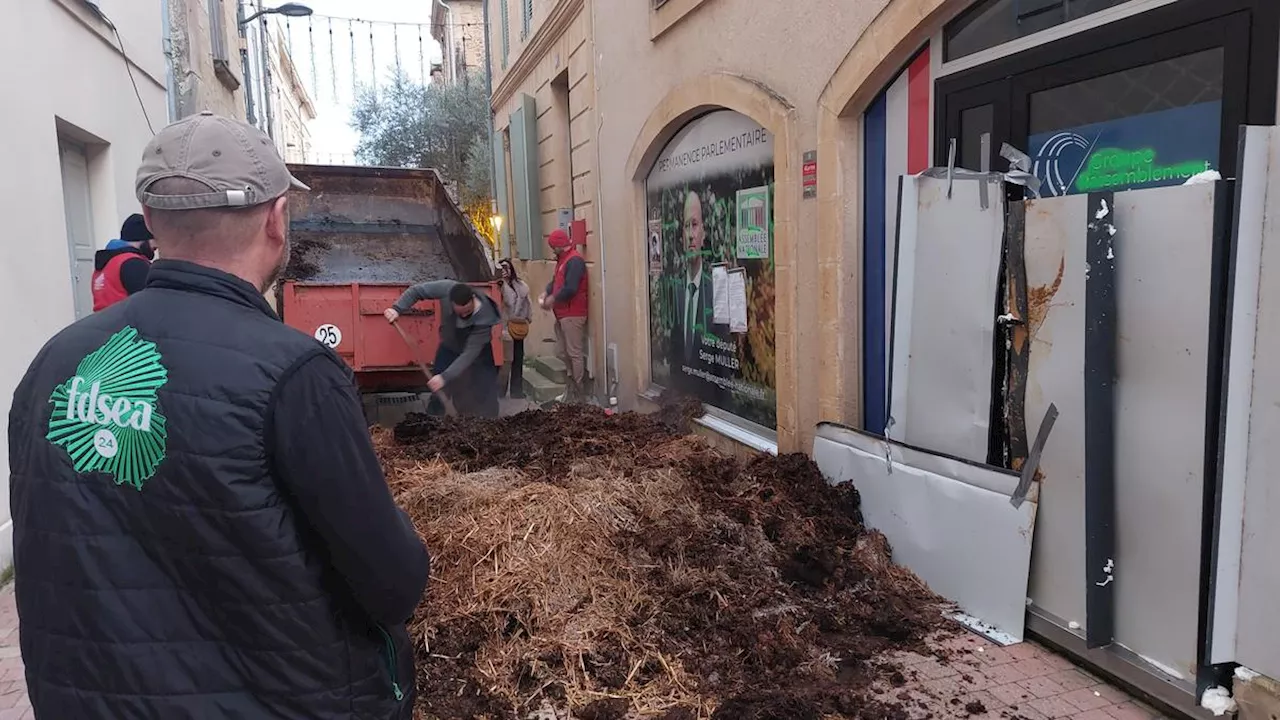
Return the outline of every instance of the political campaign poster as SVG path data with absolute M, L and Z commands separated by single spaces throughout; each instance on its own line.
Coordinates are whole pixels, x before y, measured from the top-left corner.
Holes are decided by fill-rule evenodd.
M 652 378 L 656 385 L 692 395 L 709 405 L 769 429 L 776 429 L 774 219 L 774 142 L 771 133 L 742 114 L 722 109 L 702 116 L 682 128 L 662 151 L 645 181 L 650 240 L 657 227 L 660 268 L 651 263 L 649 294 Z M 730 281 L 740 272 L 741 282 L 719 282 L 721 313 L 716 314 L 716 269 Z M 733 298 L 735 287 L 742 298 Z

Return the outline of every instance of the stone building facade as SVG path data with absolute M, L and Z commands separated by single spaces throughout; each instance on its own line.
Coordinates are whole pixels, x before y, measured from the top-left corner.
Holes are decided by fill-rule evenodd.
M 432 4 L 431 36 L 440 44 L 443 59 L 441 67 L 443 81 L 451 83 L 461 82 L 472 73 L 484 74 L 486 43 L 483 0 L 453 0 L 447 3 L 440 0 L 431 0 Z
M 598 399 L 625 409 L 652 409 L 670 390 L 697 396 L 709 410 L 701 429 L 730 448 L 769 452 L 811 451 L 819 423 L 836 423 L 879 435 L 888 428 L 898 179 L 939 166 L 1004 170 L 1003 144 L 1028 153 L 1034 174 L 1059 161 L 1064 142 L 1079 144 L 1081 169 L 1120 155 L 1203 165 L 1228 178 L 1237 177 L 1240 126 L 1277 124 L 1280 6 L 1269 0 L 1077 0 L 1011 3 L 1006 0 L 810 0 L 801 13 L 791 4 L 733 0 L 670 0 L 618 3 L 599 0 L 489 0 L 498 207 L 507 246 L 537 290 L 551 275 L 544 237 L 556 226 L 583 220 L 591 283 L 591 367 Z M 1105 648 L 1083 634 L 1088 619 L 1049 612 L 1051 607 L 1084 607 L 1083 479 L 1046 479 L 1028 592 L 1028 629 L 1172 708 L 1191 710 L 1209 685 L 1230 685 L 1231 660 L 1252 659 L 1266 675 L 1280 671 L 1280 655 L 1227 610 L 1230 582 L 1208 571 L 1230 562 L 1215 534 L 1225 500 L 1220 482 L 1197 466 L 1195 487 L 1178 491 L 1179 512 L 1190 514 L 1163 546 L 1130 537 L 1123 549 L 1131 574 L 1115 600 L 1116 629 Z M 1220 398 L 1222 344 L 1211 345 L 1206 397 Z M 1107 175 L 1110 191 L 1150 188 L 1152 173 Z M 1043 178 L 1054 193 L 1088 192 L 1079 173 Z M 1213 308 L 1232 284 L 1229 261 L 1213 264 Z M 549 352 L 550 316 L 534 321 L 534 352 Z M 1219 451 L 1217 421 L 1204 421 L 1206 468 Z M 1165 582 L 1182 589 L 1175 602 L 1138 602 Z M 1230 239 L 1213 249 L 1227 259 Z M 1280 588 L 1275 575 L 1261 585 Z

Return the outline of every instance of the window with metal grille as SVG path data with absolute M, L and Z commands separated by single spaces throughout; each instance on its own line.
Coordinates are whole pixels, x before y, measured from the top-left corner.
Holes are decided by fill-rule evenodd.
M 533 13 L 533 0 L 523 0 L 523 25 L 522 38 L 527 38 L 531 31 L 531 24 Z
M 508 6 L 509 0 L 499 0 L 500 8 L 501 40 L 501 65 L 503 69 L 507 69 L 509 57 L 509 13 Z

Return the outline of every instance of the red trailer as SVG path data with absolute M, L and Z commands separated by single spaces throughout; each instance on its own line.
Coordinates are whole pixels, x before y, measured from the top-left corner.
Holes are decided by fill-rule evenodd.
M 312 188 L 310 192 L 293 191 L 290 197 L 292 257 L 278 290 L 277 305 L 285 322 L 335 349 L 352 368 L 362 389 L 368 392 L 425 390 L 425 378 L 416 366 L 414 353 L 382 315 L 411 284 L 428 280 L 453 279 L 471 284 L 500 302 L 500 296 L 482 240 L 447 193 L 434 170 L 300 165 L 291 165 L 293 174 Z M 402 316 L 399 324 L 417 344 L 418 359 L 430 364 L 438 344 L 438 302 L 428 300 Z M 500 327 L 492 332 L 495 362 L 502 364 Z
M 333 348 L 354 371 L 362 390 L 374 392 L 420 389 L 425 385 L 425 378 L 415 364 L 416 358 L 429 365 L 438 345 L 438 304 L 435 300 L 419 303 L 412 312 L 402 315 L 398 323 L 417 344 L 417 357 L 383 315 L 407 288 L 408 284 L 316 284 L 286 280 L 283 287 L 283 304 L 287 324 L 314 335 L 317 340 Z M 503 363 L 500 327 L 494 327 L 493 348 L 496 363 Z M 470 283 L 500 302 L 500 296 L 495 283 Z

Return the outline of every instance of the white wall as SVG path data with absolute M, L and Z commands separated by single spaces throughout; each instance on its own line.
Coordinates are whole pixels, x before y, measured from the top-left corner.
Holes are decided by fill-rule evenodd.
M 6 94 L 5 110 L 0 115 L 0 213 L 5 222 L 0 247 L 0 416 L 6 429 L 12 394 L 34 355 L 47 340 L 74 319 L 68 243 L 64 217 L 58 147 L 59 127 L 89 142 L 94 237 L 100 247 L 116 236 L 123 218 L 139 209 L 132 190 L 135 171 L 150 133 L 113 33 L 78 0 L 4 0 L 4 22 L 0 22 L 0 86 Z M 157 130 L 167 122 L 161 0 L 98 0 L 99 5 L 118 27 L 128 56 L 139 66 L 132 70 L 146 110 Z M 7 431 L 0 434 L 0 568 L 12 558 Z

